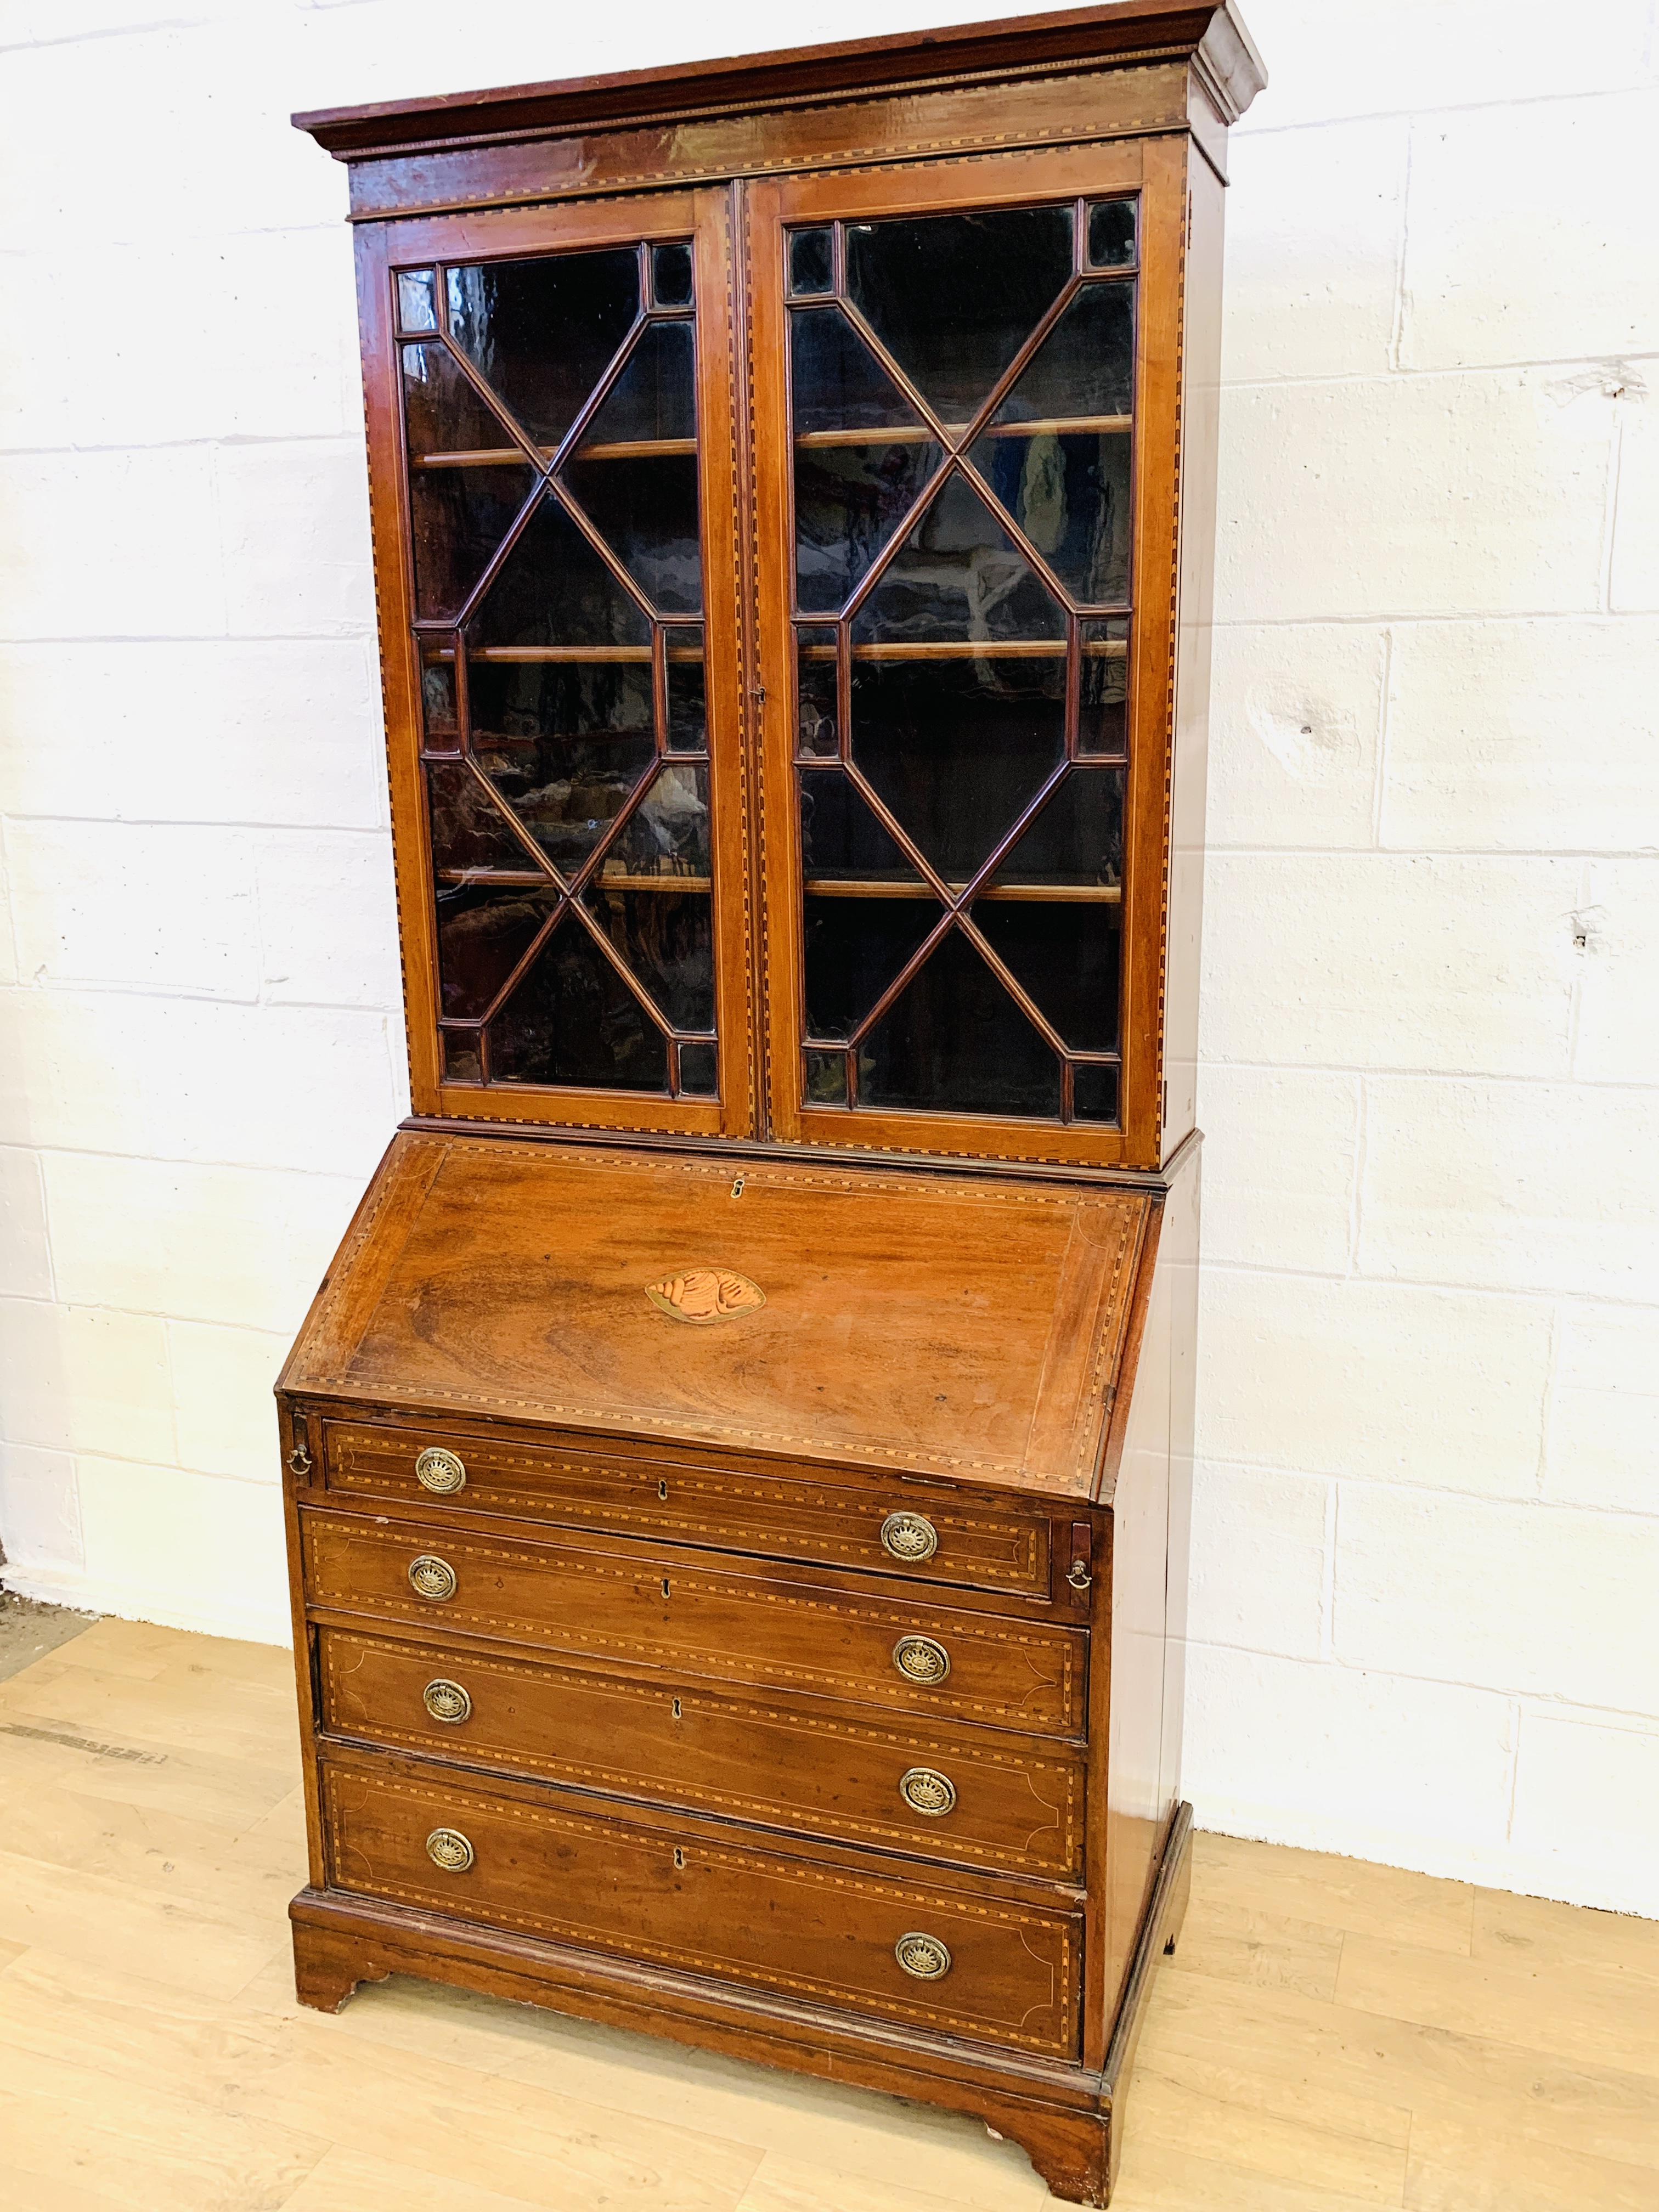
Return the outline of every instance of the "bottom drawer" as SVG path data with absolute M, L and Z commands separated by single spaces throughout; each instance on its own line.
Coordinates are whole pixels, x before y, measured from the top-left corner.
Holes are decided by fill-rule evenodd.
M 1071 2057 L 1078 2048 L 1081 1916 L 1037 1911 L 907 1880 L 873 1860 L 869 1874 L 708 1843 L 630 1823 L 402 1775 L 328 1766 L 323 1775 L 324 1818 L 334 1887 L 508 1931 L 556 1941 L 1006 2046 Z

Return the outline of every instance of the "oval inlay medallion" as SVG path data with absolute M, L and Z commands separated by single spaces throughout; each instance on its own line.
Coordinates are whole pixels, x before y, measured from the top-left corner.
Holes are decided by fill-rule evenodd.
M 666 1276 L 647 1286 L 645 1295 L 657 1309 L 674 1319 L 697 1325 L 708 1325 L 761 1307 L 766 1303 L 764 1293 L 747 1277 L 729 1269 L 693 1267 Z

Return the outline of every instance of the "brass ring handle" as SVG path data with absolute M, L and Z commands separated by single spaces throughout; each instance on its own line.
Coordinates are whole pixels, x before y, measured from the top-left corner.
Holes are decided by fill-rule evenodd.
M 906 1562 L 919 1562 L 932 1558 L 938 1550 L 938 1533 L 933 1522 L 921 1514 L 900 1510 L 889 1514 L 881 1524 L 878 1538 L 884 1549 L 893 1558 Z
M 948 1676 L 951 1662 L 945 1648 L 933 1638 L 915 1634 L 902 1637 L 892 1648 L 891 1659 L 896 1669 L 907 1680 L 921 1686 L 935 1686 Z
M 923 1766 L 908 1769 L 902 1777 L 898 1785 L 899 1794 L 910 1809 L 926 1818 L 942 1818 L 952 1812 L 957 1801 L 957 1790 L 948 1777 L 937 1770 Z
M 452 1597 L 457 1587 L 457 1577 L 454 1569 L 445 1560 L 436 1555 L 422 1554 L 413 1559 L 408 1570 L 408 1579 L 416 1594 L 431 1601 L 442 1602 Z
M 427 1684 L 422 1693 L 422 1702 L 431 1718 L 446 1724 L 457 1726 L 470 1718 L 472 1708 L 470 1694 L 462 1685 L 447 1678 L 436 1678 Z
M 459 1455 L 445 1448 L 429 1447 L 422 1450 L 416 1459 L 414 1470 L 417 1482 L 428 1492 L 437 1495 L 452 1495 L 460 1491 L 466 1483 L 466 1469 Z
M 901 1968 L 908 1975 L 921 1980 L 938 1980 L 949 1973 L 953 1960 L 948 1947 L 939 1939 L 925 1932 L 913 1931 L 902 1936 L 895 1946 L 895 1955 Z
M 470 1869 L 474 1863 L 474 1849 L 467 1838 L 458 1830 L 441 1826 L 428 1834 L 425 1846 L 428 1856 L 435 1866 L 447 1872 L 460 1873 Z

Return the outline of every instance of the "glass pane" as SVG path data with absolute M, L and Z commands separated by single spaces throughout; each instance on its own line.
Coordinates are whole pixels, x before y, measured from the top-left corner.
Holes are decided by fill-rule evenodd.
M 647 325 L 579 443 L 578 454 L 590 459 L 608 455 L 612 448 L 647 441 L 670 441 L 692 447 L 696 439 L 694 331 L 689 321 Z
M 803 1103 L 813 1105 L 845 1105 L 847 1102 L 847 1072 L 845 1054 L 840 1053 L 807 1051 L 803 1054 Z
M 667 1054 L 665 1039 L 635 995 L 573 914 L 567 911 L 489 1030 L 492 1075 L 498 1081 L 636 1089 L 662 1093 L 667 1091 Z
M 403 374 L 408 447 L 411 468 L 418 468 L 430 457 L 498 450 L 515 461 L 520 455 L 508 432 L 478 394 L 447 348 L 437 343 L 403 348 Z
M 562 440 L 633 325 L 639 306 L 639 263 L 635 251 L 626 248 L 450 269 L 447 278 L 451 333 L 532 441 L 550 447 Z
M 1109 1051 L 1117 1048 L 1121 909 L 1115 903 L 982 898 L 974 903 L 973 918 L 992 947 L 1070 1048 L 1087 1051 Z
M 829 228 L 791 232 L 788 241 L 789 290 L 792 295 L 798 296 L 830 293 L 833 289 L 833 233 Z
M 673 752 L 705 753 L 708 747 L 706 675 L 703 656 L 703 634 L 701 629 L 671 629 L 666 635 L 667 748 Z
M 992 879 L 993 884 L 1041 884 L 1109 887 L 1121 884 L 1123 838 L 1123 770 L 1118 767 L 1073 767 Z
M 830 878 L 884 886 L 904 884 L 923 890 L 923 880 L 842 769 L 799 771 L 799 821 L 803 876 L 809 889 Z
M 406 332 L 436 331 L 437 326 L 434 274 L 431 270 L 398 273 L 397 279 L 399 325 Z
M 451 1082 L 477 1082 L 482 1080 L 482 1067 L 477 1032 L 440 1032 L 440 1038 L 444 1066 L 444 1080 Z
M 847 1038 L 870 1012 L 939 921 L 944 910 L 933 897 L 817 896 L 808 893 L 804 902 L 804 975 L 806 1034 L 816 1038 Z
M 1120 1071 L 1116 1066 L 1082 1064 L 1073 1066 L 1073 1115 L 1076 1119 L 1117 1122 Z
M 428 764 L 427 770 L 433 866 L 439 872 L 506 871 L 521 873 L 535 871 L 535 860 L 517 838 L 501 809 L 492 802 L 486 787 L 465 763 Z
M 1131 441 L 1128 433 L 1060 435 L 1043 431 L 1027 434 L 993 434 L 975 441 L 972 458 L 998 497 L 1050 566 L 1074 602 L 1085 605 L 1122 604 L 1129 597 Z
M 1120 620 L 1081 625 L 1081 656 L 1077 749 L 1079 754 L 1122 757 L 1127 750 L 1127 622 Z
M 895 529 L 903 522 L 942 458 L 942 448 L 934 443 L 878 445 L 796 446 L 797 605 L 803 612 L 838 612 L 872 565 Z
M 964 883 L 989 856 L 1064 759 L 1066 658 L 1060 651 L 1045 657 L 1001 658 L 987 653 L 921 659 L 855 659 L 853 669 L 853 757 L 886 805 L 934 866 L 952 883 Z
M 680 1087 L 683 1093 L 703 1097 L 718 1096 L 717 1051 L 714 1042 L 700 1042 L 681 1043 L 679 1052 L 680 1071 Z
M 1069 277 L 1073 263 L 1071 209 L 1039 208 L 848 225 L 846 244 L 848 291 L 896 360 L 949 426 L 965 426 Z
M 546 493 L 482 602 L 470 641 L 477 647 L 559 647 L 623 645 L 650 646 L 650 623 L 635 599 L 617 580 L 550 490 Z
M 422 719 L 428 748 L 448 753 L 459 750 L 459 725 L 453 664 L 442 660 L 427 660 L 422 663 L 421 680 Z
M 660 890 L 618 890 L 601 880 L 585 894 L 585 903 L 621 957 L 677 1030 L 709 1030 L 714 1023 L 711 898 L 706 894 Z
M 555 865 L 568 874 L 585 861 L 651 769 L 655 759 L 649 664 L 486 664 L 473 670 L 474 754 L 494 786 Z M 486 735 L 482 722 L 486 710 L 504 727 Z
M 601 866 L 600 878 L 607 885 L 626 878 L 689 878 L 686 888 L 708 889 L 711 872 L 708 770 L 702 766 L 678 763 L 659 768 L 641 801 L 619 831 Z
M 854 429 L 921 428 L 921 419 L 855 331 L 840 306 L 793 311 L 791 315 L 791 389 L 793 430 L 796 440 Z
M 1058 1116 L 1060 1105 L 1060 1063 L 961 931 L 952 928 L 861 1043 L 858 1055 L 860 1104 L 969 1113 Z
M 854 619 L 854 642 L 1064 639 L 1066 625 L 1060 605 L 964 477 L 953 472 L 889 564 Z
M 805 758 L 836 759 L 839 750 L 836 634 L 833 628 L 802 628 L 798 634 L 798 753 Z
M 992 419 L 997 424 L 1108 420 L 1116 425 L 1131 411 L 1133 368 L 1133 286 L 1129 284 L 1085 285 L 1070 302 Z
M 525 505 L 536 481 L 528 465 L 410 468 L 411 530 L 417 615 L 423 620 L 458 617 Z
M 655 246 L 653 251 L 653 290 L 655 304 L 664 307 L 690 306 L 693 297 L 693 269 L 691 248 L 688 244 L 675 243 Z
M 1135 258 L 1135 204 L 1132 199 L 1095 203 L 1088 208 L 1087 257 L 1092 267 L 1112 267 L 1133 264 Z
M 438 937 L 442 1013 L 448 1018 L 477 1019 L 484 1015 L 553 911 L 558 895 L 550 887 L 545 892 L 526 888 L 440 885 L 437 896 Z

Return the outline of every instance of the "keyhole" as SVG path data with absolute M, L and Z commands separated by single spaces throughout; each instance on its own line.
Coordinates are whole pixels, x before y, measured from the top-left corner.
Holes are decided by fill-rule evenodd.
M 676 1847 L 673 1855 L 673 1860 L 676 1869 L 684 1869 L 685 1863 L 684 1851 L 681 1848 Z
M 735 1180 L 732 1187 L 731 1196 L 734 1199 L 740 1197 L 744 1189 L 745 1178 L 742 1176 L 738 1176 Z
M 668 1598 L 670 1595 L 670 1584 L 669 1578 L 664 1577 L 661 1583 L 661 1589 L 662 1595 L 665 1599 Z
M 666 1501 L 668 1497 L 668 1486 L 665 1479 L 659 1481 L 658 1486 L 658 1495 L 660 1501 Z
M 682 1718 L 682 1700 L 677 1697 L 672 1700 L 672 1716 L 677 1722 Z

